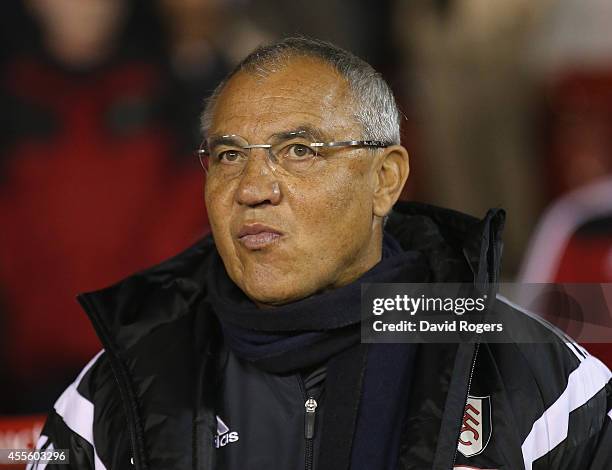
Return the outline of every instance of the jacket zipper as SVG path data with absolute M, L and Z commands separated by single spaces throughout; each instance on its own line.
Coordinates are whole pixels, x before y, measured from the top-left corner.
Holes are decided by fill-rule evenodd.
M 309 397 L 305 403 L 305 470 L 313 470 L 313 441 L 315 430 L 315 423 L 316 409 L 318 405 L 316 400 L 313 397 Z
M 316 399 L 312 396 L 308 396 L 303 379 L 298 374 L 298 383 L 304 399 L 305 400 L 304 405 L 305 410 L 304 415 L 304 428 L 305 450 L 305 470 L 313 470 L 314 466 L 314 443 L 316 410 L 318 405 Z

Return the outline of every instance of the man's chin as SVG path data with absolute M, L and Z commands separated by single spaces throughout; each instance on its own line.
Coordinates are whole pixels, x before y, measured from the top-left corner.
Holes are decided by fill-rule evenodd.
M 292 290 L 286 290 L 273 287 L 269 285 L 259 285 L 247 286 L 244 290 L 246 295 L 260 308 L 280 306 L 297 301 L 308 296 L 307 292 L 303 292 Z

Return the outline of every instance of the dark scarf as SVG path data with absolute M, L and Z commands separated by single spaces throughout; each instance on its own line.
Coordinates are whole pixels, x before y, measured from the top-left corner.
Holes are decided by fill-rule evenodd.
M 370 345 L 360 344 L 361 283 L 426 282 L 429 270 L 425 258 L 418 252 L 404 251 L 394 238 L 384 233 L 382 260 L 353 283 L 282 306 L 260 309 L 231 281 L 218 255 L 208 277 L 208 300 L 220 321 L 226 343 L 237 356 L 271 373 L 289 373 L 327 363 L 326 395 L 326 413 L 319 462 L 320 470 L 343 468 L 360 469 L 394 469 L 396 464 L 403 413 L 402 407 L 407 402 L 410 378 L 415 349 L 413 345 L 378 344 Z

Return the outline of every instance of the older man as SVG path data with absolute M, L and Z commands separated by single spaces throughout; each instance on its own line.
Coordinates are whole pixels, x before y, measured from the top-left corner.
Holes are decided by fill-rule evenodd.
M 198 154 L 206 173 L 205 199 L 213 234 L 177 257 L 101 291 L 79 296 L 105 348 L 56 402 L 41 437 L 39 448 L 69 449 L 72 468 L 207 469 L 539 469 L 608 469 L 612 465 L 611 372 L 578 346 L 560 337 L 547 344 L 361 344 L 360 339 L 360 288 L 362 282 L 458 282 L 497 283 L 503 213 L 491 210 L 483 220 L 422 204 L 396 203 L 408 175 L 408 154 L 400 144 L 398 110 L 388 85 L 368 64 L 331 44 L 305 39 L 287 39 L 251 53 L 215 91 L 203 115 L 204 142 Z M 514 308 L 499 300 L 494 307 L 522 317 Z M 527 315 L 522 321 L 543 329 Z

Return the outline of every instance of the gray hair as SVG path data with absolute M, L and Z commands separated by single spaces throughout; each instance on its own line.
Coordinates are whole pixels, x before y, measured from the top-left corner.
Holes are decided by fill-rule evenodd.
M 276 71 L 292 57 L 311 57 L 319 59 L 333 67 L 347 82 L 351 90 L 355 108 L 354 118 L 363 127 L 363 140 L 378 140 L 393 144 L 400 144 L 400 114 L 393 94 L 389 86 L 379 73 L 375 71 L 371 65 L 349 52 L 330 43 L 305 37 L 294 37 L 285 39 L 273 44 L 259 47 L 242 60 L 216 88 L 207 101 L 201 117 L 201 130 L 205 136 L 211 124 L 215 105 L 218 97 L 229 80 L 241 70 L 264 77 Z

